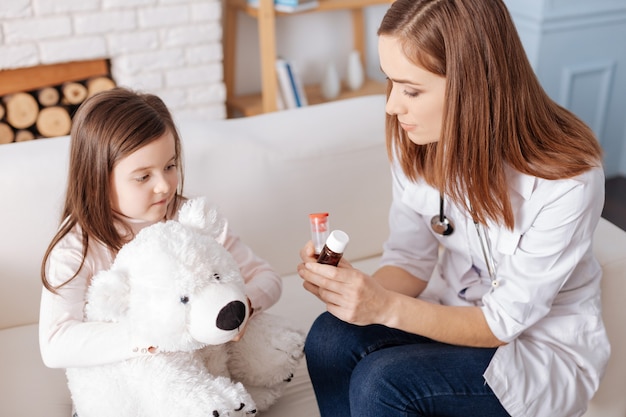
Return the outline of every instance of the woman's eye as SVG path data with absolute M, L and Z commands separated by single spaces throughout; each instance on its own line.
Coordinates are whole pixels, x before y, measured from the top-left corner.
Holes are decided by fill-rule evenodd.
M 167 171 L 168 171 L 175 168 L 176 166 L 176 164 L 174 163 L 167 165 L 165 169 Z
M 145 175 L 141 176 L 134 179 L 138 182 L 144 182 L 148 179 L 149 175 Z
M 403 90 L 403 94 L 409 97 L 417 97 L 419 94 L 419 92 L 415 91 Z

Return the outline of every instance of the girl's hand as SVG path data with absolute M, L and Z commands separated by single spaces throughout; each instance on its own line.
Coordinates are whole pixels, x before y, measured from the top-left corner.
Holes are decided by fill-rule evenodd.
M 304 281 L 303 285 L 305 289 L 313 294 L 325 303 L 329 312 L 344 321 L 358 325 L 364 325 L 380 323 L 386 312 L 391 301 L 391 293 L 383 288 L 376 280 L 360 271 L 353 268 L 350 263 L 342 259 L 337 267 L 315 263 L 313 244 L 310 242 L 299 252 L 303 261 L 298 267 L 298 273 Z

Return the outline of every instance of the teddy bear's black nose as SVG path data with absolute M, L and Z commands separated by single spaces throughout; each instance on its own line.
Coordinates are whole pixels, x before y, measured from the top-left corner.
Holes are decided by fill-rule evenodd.
M 244 303 L 240 301 L 232 301 L 225 306 L 221 309 L 216 320 L 216 325 L 219 329 L 224 330 L 233 330 L 241 326 L 241 325 L 245 319 L 246 313 L 246 307 Z

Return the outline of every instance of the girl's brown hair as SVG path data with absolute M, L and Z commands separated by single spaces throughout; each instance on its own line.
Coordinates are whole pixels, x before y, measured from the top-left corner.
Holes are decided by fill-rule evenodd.
M 41 266 L 41 275 L 44 286 L 52 292 L 71 281 L 78 273 L 83 264 L 91 241 L 97 241 L 107 247 L 116 254 L 128 238 L 130 230 L 113 212 L 110 202 L 110 177 L 114 166 L 121 159 L 157 139 L 169 131 L 175 139 L 176 164 L 179 176 L 179 187 L 169 209 L 170 214 L 179 204 L 182 196 L 183 176 L 181 148 L 180 138 L 171 114 L 161 99 L 154 95 L 135 92 L 124 88 L 116 88 L 96 94 L 89 98 L 81 105 L 74 116 L 71 132 L 68 179 L 64 206 L 61 219 L 61 225 L 46 251 Z M 51 285 L 46 276 L 45 270 L 47 261 L 55 245 L 75 227 L 79 226 L 82 233 L 83 248 L 81 265 L 72 277 L 56 288 Z M 116 225 L 126 227 L 125 231 L 120 232 Z
M 405 56 L 418 66 L 446 78 L 446 93 L 440 142 L 424 145 L 415 145 L 400 127 L 395 115 L 386 115 L 386 134 L 389 157 L 396 155 L 405 174 L 413 181 L 420 177 L 472 213 L 476 222 L 485 223 L 488 219 L 512 229 L 515 223 L 509 197 L 505 169 L 507 164 L 519 172 L 547 179 L 569 178 L 601 165 L 602 151 L 592 131 L 577 117 L 550 99 L 541 86 L 532 69 L 508 11 L 501 0 L 396 0 L 386 13 L 378 30 L 379 35 L 393 37 L 401 42 Z M 388 96 L 392 86 L 388 83 Z

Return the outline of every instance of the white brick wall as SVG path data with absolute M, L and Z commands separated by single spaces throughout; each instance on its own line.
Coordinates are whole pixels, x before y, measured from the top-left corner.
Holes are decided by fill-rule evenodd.
M 191 117 L 214 119 L 225 118 L 225 89 L 223 83 L 222 57 L 221 0 L 0 0 L 0 70 L 98 58 L 111 59 L 112 74 L 117 84 L 157 94 L 162 97 L 179 120 Z

